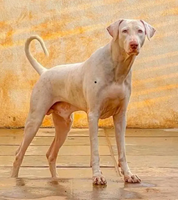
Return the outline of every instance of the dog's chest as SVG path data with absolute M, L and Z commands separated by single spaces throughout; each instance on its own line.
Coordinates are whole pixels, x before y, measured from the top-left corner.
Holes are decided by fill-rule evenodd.
M 105 118 L 112 116 L 117 113 L 120 107 L 123 103 L 125 101 L 129 98 L 130 94 L 129 88 L 125 85 L 120 85 L 112 84 L 111 86 L 107 87 L 105 91 L 104 92 L 102 101 L 100 109 L 100 118 L 104 119 Z

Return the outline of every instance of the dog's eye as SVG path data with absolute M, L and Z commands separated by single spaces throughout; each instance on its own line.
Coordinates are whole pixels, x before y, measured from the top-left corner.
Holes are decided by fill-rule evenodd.
M 140 29 L 139 28 L 138 33 L 142 33 L 144 32 Z
M 121 32 L 123 33 L 128 33 L 128 31 L 126 29 Z

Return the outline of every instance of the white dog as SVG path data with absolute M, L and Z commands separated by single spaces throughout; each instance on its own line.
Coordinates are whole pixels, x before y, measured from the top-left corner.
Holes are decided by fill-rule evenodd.
M 29 45 L 33 39 L 37 39 L 40 43 L 45 53 L 48 54 L 43 41 L 39 36 L 31 36 L 26 42 L 25 49 L 26 55 L 28 59 L 37 72 L 41 75 L 33 90 L 31 98 L 29 115 L 26 121 L 23 141 L 16 153 L 16 158 L 13 165 L 12 177 L 17 177 L 24 155 L 27 149 L 38 130 L 46 114 L 52 114 L 55 127 L 55 137 L 46 155 L 49 162 L 49 167 L 53 178 L 56 178 L 56 159 L 59 149 L 64 142 L 72 124 L 72 112 L 81 110 L 86 112 L 88 116 L 89 127 L 91 147 L 91 162 L 93 174 L 93 184 L 106 184 L 106 180 L 100 170 L 98 146 L 98 120 L 113 116 L 115 128 L 115 132 L 118 150 L 118 165 L 121 169 L 125 181 L 135 183 L 140 182 L 138 176 L 131 173 L 126 160 L 125 149 L 126 110 L 128 105 L 131 92 L 131 75 L 132 77 L 131 67 L 143 44 L 146 36 L 150 39 L 154 35 L 155 29 L 147 23 L 141 20 L 129 20 L 121 19 L 110 25 L 107 29 L 112 38 L 111 42 L 94 52 L 89 59 L 82 63 L 58 66 L 47 70 L 33 58 L 29 51 Z

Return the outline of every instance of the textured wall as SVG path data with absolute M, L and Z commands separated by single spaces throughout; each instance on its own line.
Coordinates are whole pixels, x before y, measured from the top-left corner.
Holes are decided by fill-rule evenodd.
M 143 19 L 153 25 L 157 31 L 152 41 L 146 42 L 133 67 L 133 90 L 128 112 L 128 127 L 174 127 L 178 126 L 178 0 L 174 0 L 164 1 L 160 0 L 154 1 L 146 0 L 142 1 L 138 0 L 79 0 L 72 1 L 66 0 L 25 0 L 0 0 L 0 67 L 0 127 L 16 127 L 23 126 L 26 118 L 29 107 L 29 98 L 33 87 L 39 76 L 30 65 L 25 56 L 24 51 L 24 45 L 26 38 L 33 34 L 38 34 L 44 39 L 50 54 L 49 58 L 45 57 L 38 43 L 33 43 L 31 50 L 33 54 L 45 67 L 49 68 L 59 64 L 81 62 L 88 58 L 92 52 L 109 42 L 110 37 L 105 28 L 112 22 L 120 18 L 132 18 Z M 86 114 L 79 112 L 75 114 L 74 126 L 86 126 Z M 100 122 L 100 125 L 112 126 L 112 120 L 108 119 Z M 51 126 L 51 118 L 47 117 L 42 125 L 46 126 Z

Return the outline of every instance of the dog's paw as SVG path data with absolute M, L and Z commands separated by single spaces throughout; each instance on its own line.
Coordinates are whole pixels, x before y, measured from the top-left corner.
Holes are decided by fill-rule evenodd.
M 130 183 L 140 183 L 141 181 L 141 179 L 136 175 L 131 174 L 133 173 L 129 173 L 125 175 L 124 174 L 124 178 L 125 182 Z
M 107 182 L 105 178 L 102 174 L 97 174 L 99 175 L 94 175 L 93 178 L 93 185 L 107 185 Z

